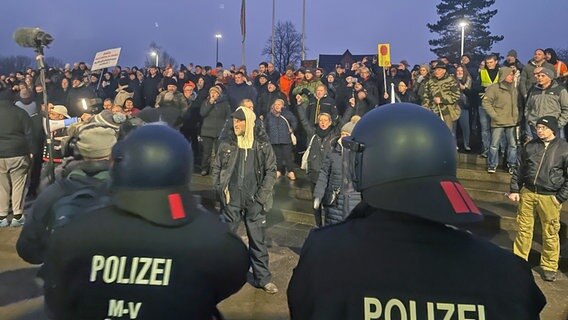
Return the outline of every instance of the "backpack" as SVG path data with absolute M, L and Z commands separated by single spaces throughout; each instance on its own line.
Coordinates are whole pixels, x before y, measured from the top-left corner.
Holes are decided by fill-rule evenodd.
M 108 190 L 109 171 L 102 171 L 93 176 L 88 176 L 83 170 L 72 170 L 63 182 L 66 186 L 69 193 L 56 201 L 52 207 L 53 214 L 49 224 L 49 228 L 52 232 L 56 229 L 66 225 L 79 215 L 94 211 L 106 207 L 110 205 L 110 198 Z

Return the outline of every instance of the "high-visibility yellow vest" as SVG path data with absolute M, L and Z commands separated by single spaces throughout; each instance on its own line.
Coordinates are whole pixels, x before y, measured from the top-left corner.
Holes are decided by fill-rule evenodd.
M 492 84 L 497 83 L 499 80 L 499 76 L 498 72 L 494 80 L 492 81 L 489 75 L 489 73 L 487 69 L 484 68 L 480 70 L 480 78 L 481 84 L 483 87 L 487 87 L 491 85 Z

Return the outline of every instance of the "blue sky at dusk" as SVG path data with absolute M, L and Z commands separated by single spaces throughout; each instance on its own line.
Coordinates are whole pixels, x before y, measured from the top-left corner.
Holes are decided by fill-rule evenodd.
M 122 46 L 121 65 L 142 65 L 149 52 L 149 43 L 154 40 L 181 63 L 215 64 L 215 32 L 224 35 L 220 42 L 220 60 L 226 65 L 241 62 L 240 0 L 170 0 L 158 1 L 136 0 L 99 0 L 95 1 L 77 0 L 21 0 L 3 3 L 2 27 L 0 31 L 1 55 L 23 54 L 33 56 L 33 50 L 18 47 L 11 38 L 17 27 L 39 27 L 55 36 L 55 41 L 45 55 L 61 58 L 64 62 L 84 61 L 91 63 L 96 51 Z M 408 60 L 412 65 L 432 60 L 435 56 L 429 51 L 428 40 L 433 38 L 425 24 L 437 22 L 435 5 L 440 1 L 418 0 L 307 0 L 306 42 L 308 59 L 315 59 L 319 53 L 340 54 L 348 49 L 355 54 L 375 53 L 377 43 L 390 42 L 393 61 Z M 568 11 L 568 0 L 498 0 L 493 7 L 500 10 L 491 22 L 491 31 L 506 37 L 491 50 L 505 55 L 509 49 L 516 49 L 522 62 L 527 62 L 536 47 L 568 48 L 568 29 L 565 18 Z M 263 58 L 260 53 L 271 33 L 272 0 L 247 0 L 247 24 L 246 63 L 249 67 L 256 66 Z M 276 20 L 291 20 L 301 32 L 302 0 L 276 0 Z

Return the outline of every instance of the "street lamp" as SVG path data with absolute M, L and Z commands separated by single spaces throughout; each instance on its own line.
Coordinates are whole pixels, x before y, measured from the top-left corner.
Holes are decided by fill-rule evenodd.
M 459 23 L 459 25 L 461 28 L 461 52 L 460 57 L 464 55 L 464 42 L 465 32 L 465 28 L 468 24 L 467 22 L 463 21 Z
M 157 51 L 152 51 L 151 54 L 152 57 L 155 57 L 156 62 L 154 63 L 156 63 L 156 67 L 159 67 L 159 55 Z
M 223 36 L 219 33 L 217 34 L 215 34 L 216 42 L 216 63 L 220 62 L 219 61 L 219 39 L 223 38 L 221 37 Z

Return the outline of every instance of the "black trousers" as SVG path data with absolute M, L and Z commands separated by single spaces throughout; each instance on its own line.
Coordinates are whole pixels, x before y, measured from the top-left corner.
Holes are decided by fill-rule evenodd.
M 261 287 L 271 282 L 271 273 L 269 269 L 269 258 L 265 234 L 266 224 L 266 219 L 261 205 L 253 202 L 245 206 L 240 206 L 237 199 L 237 205 L 231 203 L 223 208 L 221 218 L 222 221 L 228 224 L 231 230 L 236 233 L 241 221 L 244 221 L 249 243 L 249 259 L 250 257 L 253 272 L 254 286 Z
M 217 153 L 218 143 L 218 138 L 208 137 L 202 137 L 202 143 L 203 149 L 201 165 L 201 170 L 209 172 L 211 167 L 211 154 L 212 152 Z
M 298 167 L 294 161 L 293 146 L 290 144 L 273 144 L 272 146 L 276 157 L 277 163 L 277 171 L 278 171 L 284 174 L 286 171 L 290 172 L 295 170 Z

